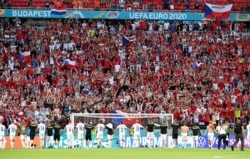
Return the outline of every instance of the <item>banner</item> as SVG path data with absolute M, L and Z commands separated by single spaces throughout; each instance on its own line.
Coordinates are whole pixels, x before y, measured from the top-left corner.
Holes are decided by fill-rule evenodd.
M 14 148 L 22 148 L 22 145 L 20 136 L 17 136 L 15 137 Z M 11 148 L 10 143 L 10 138 L 9 137 L 5 137 L 5 141 L 6 147 L 4 148 Z M 36 148 L 40 148 L 40 144 L 38 136 L 36 136 L 34 140 L 34 144 L 36 144 Z
M 31 18 L 42 19 L 40 18 L 47 19 L 67 18 L 86 19 L 106 19 L 129 20 L 155 20 L 160 21 L 169 20 L 192 21 L 196 21 L 207 20 L 206 16 L 205 18 L 205 13 L 189 12 L 140 12 L 118 11 L 99 11 L 77 10 L 67 10 L 65 14 L 61 15 L 55 14 L 53 14 L 51 10 L 47 10 L 25 9 L 0 9 L 0 17 L 13 18 Z M 250 13 L 231 13 L 229 16 L 229 20 L 234 21 L 250 21 Z
M 107 137 L 107 133 L 105 130 L 103 141 L 103 146 L 106 147 L 118 148 L 120 147 L 119 142 L 119 136 L 118 132 L 115 133 L 113 137 L 114 139 L 111 146 L 109 142 L 108 143 Z M 155 130 L 154 137 L 154 138 L 151 144 L 154 147 L 161 147 L 163 146 L 163 142 L 161 138 L 160 137 L 159 130 Z M 208 140 L 207 136 L 199 136 L 198 140 L 198 144 L 197 147 L 200 148 L 208 148 Z M 125 148 L 134 148 L 135 144 L 132 136 L 129 135 L 129 132 L 127 132 L 125 140 Z M 142 130 L 141 133 L 140 146 L 144 147 L 148 144 L 146 131 Z M 66 133 L 61 136 L 61 142 L 60 144 L 62 148 L 67 148 L 68 146 L 68 142 L 66 137 Z M 193 148 L 194 146 L 194 141 L 192 136 L 189 136 L 186 144 L 186 148 Z M 168 136 L 167 147 L 169 148 L 173 148 L 173 143 L 172 136 Z M 213 142 L 212 145 L 213 149 L 218 147 L 218 139 L 219 138 L 215 137 Z M 235 140 L 234 136 L 230 136 L 229 139 L 229 147 L 233 144 Z M 97 144 L 95 136 L 92 136 L 93 145 L 92 146 L 93 148 L 97 148 Z M 182 148 L 182 138 L 180 135 L 178 138 L 178 148 Z M 77 140 L 77 135 L 75 135 L 74 143 L 75 147 L 76 147 L 80 146 Z M 245 141 L 244 147 L 246 148 L 248 147 L 248 143 L 246 137 L 244 143 Z M 223 146 L 223 144 L 221 144 L 221 149 Z M 236 148 L 240 146 L 237 144 Z

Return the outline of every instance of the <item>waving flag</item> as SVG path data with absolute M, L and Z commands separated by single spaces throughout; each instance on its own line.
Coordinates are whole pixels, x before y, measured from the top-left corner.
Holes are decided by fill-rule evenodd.
M 223 5 L 217 5 L 206 3 L 205 4 L 205 17 L 208 18 L 214 18 L 218 16 L 222 18 L 228 18 L 230 14 L 233 4 Z
M 140 123 L 141 123 L 141 118 L 136 118 L 132 117 L 134 118 L 129 117 L 129 114 L 127 113 L 125 113 L 120 110 L 113 110 L 112 112 L 113 114 L 117 114 L 115 118 L 112 119 L 112 123 L 116 126 L 120 124 L 122 121 L 123 123 L 124 124 L 130 127 L 131 126 L 137 121 Z
M 124 120 L 123 115 L 121 112 L 122 111 L 118 111 L 114 110 L 111 112 L 114 114 L 121 114 L 115 118 L 112 119 L 112 123 L 116 126 L 118 125 Z
M 71 69 L 75 68 L 76 64 L 76 61 L 73 61 L 69 59 L 67 59 L 63 62 L 63 66 L 67 68 Z
M 202 65 L 205 63 L 195 62 L 193 65 L 193 69 L 196 70 L 200 70 L 198 69 L 202 68 Z
M 55 4 L 54 8 L 51 9 L 51 14 L 58 15 L 62 15 L 66 14 L 66 7 L 60 2 L 59 2 Z
M 24 40 L 22 38 L 19 42 L 19 43 L 22 47 L 24 44 Z
M 122 41 L 123 45 L 127 45 L 135 41 L 136 41 L 136 36 L 132 36 L 128 37 L 129 36 L 123 36 Z
M 30 51 L 26 51 L 24 52 L 20 52 L 19 55 L 19 59 L 22 60 L 30 59 L 30 54 L 31 56 Z

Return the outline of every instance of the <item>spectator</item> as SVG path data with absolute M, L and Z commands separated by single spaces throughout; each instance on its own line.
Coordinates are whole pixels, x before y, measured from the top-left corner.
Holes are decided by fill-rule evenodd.
M 169 9 L 169 7 L 170 1 L 168 0 L 164 0 L 164 9 Z
M 133 9 L 133 2 L 129 0 L 130 1 L 126 2 L 126 8 L 129 12 L 130 11 Z
M 142 0 L 142 8 L 143 10 L 147 10 L 148 8 L 149 0 Z
M 6 0 L 1 0 L 0 5 L 1 8 L 5 8 L 7 5 L 7 4 Z
M 169 5 L 170 10 L 174 10 L 175 9 L 174 4 L 175 3 L 170 2 Z
M 195 2 L 194 10 L 195 8 L 196 11 L 200 9 L 200 4 L 198 0 Z
M 45 5 L 45 7 L 49 9 L 50 7 L 50 2 L 47 0 L 46 0 Z
M 191 1 L 187 0 L 185 4 L 185 8 L 188 12 L 190 9 L 190 2 Z
M 140 6 L 140 5 L 138 1 L 134 1 L 133 3 L 133 7 L 136 12 L 139 8 Z
M 125 6 L 125 0 L 119 0 L 119 8 L 123 10 Z
M 4 108 L 2 114 L 6 125 L 8 125 L 11 118 L 23 118 L 20 114 L 24 114 L 26 123 L 34 116 L 57 121 L 64 126 L 71 112 L 82 112 L 86 113 L 97 112 L 111 112 L 113 108 L 134 113 L 158 113 L 162 111 L 174 114 L 174 118 L 189 123 L 193 122 L 206 125 L 210 121 L 217 122 L 222 118 L 226 118 L 233 122 L 235 117 L 242 117 L 243 113 L 235 113 L 235 110 L 249 113 L 248 102 L 249 90 L 248 86 L 249 80 L 249 63 L 248 59 L 249 53 L 249 47 L 247 42 L 249 38 L 249 33 L 244 33 L 246 26 L 241 23 L 228 22 L 225 31 L 216 29 L 216 21 L 213 27 L 210 21 L 183 23 L 167 21 L 163 24 L 153 21 L 140 20 L 117 24 L 96 20 L 67 20 L 60 22 L 51 20 L 49 25 L 41 29 L 20 20 L 17 26 L 17 21 L 1 21 L 2 29 L 0 53 L 1 63 L 0 67 L 1 77 L 1 90 L 0 107 Z M 18 54 L 30 50 L 31 56 L 27 59 L 20 59 Z M 121 42 L 124 35 L 134 40 L 125 45 Z M 63 64 L 65 60 L 75 61 L 75 65 L 71 67 Z M 11 38 L 13 32 L 18 35 Z M 215 30 L 210 32 L 209 26 Z M 7 42 L 10 38 L 15 42 Z M 230 29 L 235 34 L 229 34 Z M 9 26 L 16 28 L 12 31 Z M 13 104 L 18 106 L 13 109 Z

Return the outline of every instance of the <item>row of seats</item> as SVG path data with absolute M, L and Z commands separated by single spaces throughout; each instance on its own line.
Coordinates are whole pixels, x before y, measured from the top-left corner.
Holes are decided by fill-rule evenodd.
M 57 0 L 33 0 L 30 2 L 29 2 L 30 0 L 9 0 L 9 3 L 11 7 L 20 8 L 32 7 L 35 8 L 45 8 L 45 3 L 47 2 L 51 3 L 52 2 L 56 3 Z M 72 5 L 65 5 L 69 7 L 67 8 L 72 8 Z
M 23 8 L 24 7 L 28 7 L 29 5 L 29 0 L 10 0 L 9 3 L 11 6 L 12 7 L 22 7 Z
M 205 6 L 203 2 L 217 4 L 225 4 L 232 3 L 234 4 L 232 10 L 235 11 L 245 11 L 247 5 L 249 5 L 249 0 L 205 0 L 201 2 L 200 1 L 196 0 L 190 0 L 190 10 L 194 10 L 195 8 L 195 4 L 196 2 L 200 2 L 200 5 L 199 10 L 204 10 Z M 109 3 L 102 3 L 101 4 L 102 0 L 71 0 L 66 6 L 66 8 L 103 8 L 107 9 L 113 6 Z M 45 6 L 45 2 L 56 2 L 56 0 L 34 0 L 29 4 L 29 0 L 10 0 L 11 2 L 11 7 L 29 7 L 30 4 L 31 7 L 38 8 L 44 8 Z M 174 10 L 186 10 L 186 8 L 185 3 L 180 4 L 179 0 L 175 0 L 171 2 L 173 2 Z M 164 0 L 157 0 L 153 1 L 153 5 L 154 9 L 164 9 Z M 133 4 L 126 5 L 133 8 Z M 142 5 L 140 5 L 138 9 L 142 9 Z M 152 3 L 150 0 L 148 6 Z M 117 3 L 119 1 L 117 1 L 113 3 Z
M 191 2 L 198 2 L 196 1 L 200 2 L 213 4 L 222 3 L 226 4 L 235 3 L 249 3 L 249 0 L 188 0 Z M 174 0 L 174 2 L 178 2 L 180 0 Z
M 103 5 L 99 2 L 101 1 L 85 0 L 73 0 L 71 4 L 72 4 L 73 8 L 108 8 L 113 5 L 107 3 Z M 240 2 L 237 2 L 237 0 L 233 0 L 232 0 L 234 5 L 233 6 L 232 10 L 235 11 L 245 11 L 245 7 L 249 4 L 249 0 L 238 0 Z M 154 0 L 153 3 L 154 10 L 155 9 L 164 9 L 164 0 Z M 178 0 L 177 2 L 173 1 L 174 9 L 175 10 L 186 10 L 186 8 L 185 3 L 181 4 Z M 227 4 L 229 3 L 224 1 L 229 1 L 227 0 L 217 0 L 215 3 L 214 0 L 206 0 L 206 2 L 209 2 L 213 4 Z M 198 1 L 196 0 L 190 0 L 190 10 L 195 10 L 195 3 Z M 199 11 L 200 10 L 204 10 L 205 8 L 205 3 L 200 3 Z M 148 4 L 148 6 L 152 3 L 151 0 Z M 142 9 L 142 4 L 140 7 L 139 5 L 139 9 Z M 131 7 L 132 3 L 130 6 L 130 4 L 127 6 Z M 85 2 L 88 1 L 88 3 Z

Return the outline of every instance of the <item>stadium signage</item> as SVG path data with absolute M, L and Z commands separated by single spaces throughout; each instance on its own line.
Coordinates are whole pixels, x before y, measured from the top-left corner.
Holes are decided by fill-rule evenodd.
M 200 136 L 198 139 L 198 148 L 208 148 L 208 140 L 207 136 Z M 106 147 L 118 148 L 119 146 L 119 142 L 117 143 L 115 139 L 111 146 L 107 139 L 107 133 L 105 130 L 104 137 L 104 141 L 103 146 Z M 162 140 L 159 136 L 159 131 L 157 130 L 156 129 L 155 134 L 156 135 L 154 138 L 152 144 L 155 147 L 161 147 L 162 145 Z M 125 139 L 125 147 L 130 148 L 135 147 L 135 144 L 132 136 L 127 135 Z M 63 133 L 61 136 L 60 144 L 63 148 L 67 148 L 68 147 L 68 143 L 66 133 Z M 147 139 L 146 134 L 145 132 L 141 132 L 141 136 L 140 143 L 144 147 L 147 143 Z M 193 137 L 189 136 L 188 139 L 186 146 L 188 148 L 193 148 L 194 142 Z M 15 147 L 17 148 L 21 148 L 22 147 L 21 140 L 19 136 L 17 136 L 16 139 Z M 212 146 L 213 148 L 217 148 L 218 144 L 218 140 L 217 135 L 212 142 Z M 172 138 L 171 136 L 168 136 L 168 147 L 171 148 L 173 147 L 173 143 Z M 229 147 L 233 144 L 235 140 L 234 136 L 230 136 L 229 139 Z M 182 138 L 180 135 L 178 138 L 178 147 L 181 148 L 182 146 Z M 6 137 L 6 148 L 10 148 L 10 144 L 9 137 Z M 75 135 L 74 140 L 74 145 L 79 145 L 77 138 Z M 245 137 L 244 147 L 247 148 L 248 146 L 247 138 Z M 39 138 L 37 137 L 36 136 L 35 141 L 35 142 L 39 148 Z M 119 134 L 115 133 L 113 138 L 118 139 L 119 138 Z M 93 143 L 97 143 L 96 138 L 96 136 L 93 136 Z M 97 147 L 97 144 L 93 144 L 93 147 Z M 235 146 L 239 148 L 239 145 Z M 221 148 L 224 145 L 222 144 Z
M 27 17 L 31 18 L 34 17 L 43 18 L 50 17 L 50 13 L 52 13 L 48 10 L 49 11 L 45 10 L 12 10 L 12 16 L 15 17 Z
M 198 148 L 208 148 L 208 140 L 207 136 L 200 136 L 198 140 Z M 125 139 L 125 147 L 128 148 L 132 148 L 136 147 L 132 136 L 127 136 Z M 104 147 L 108 147 L 117 148 L 119 147 L 119 143 L 117 144 L 116 142 L 112 142 L 112 145 L 110 145 L 107 139 L 107 134 L 105 131 L 104 140 L 105 141 L 103 144 Z M 153 147 L 162 147 L 162 140 L 159 136 L 155 136 L 152 142 Z M 60 146 L 61 144 L 63 148 L 67 148 L 68 147 L 68 143 L 67 138 L 65 133 L 64 135 L 62 135 L 60 142 Z M 145 133 L 141 131 L 141 135 L 143 135 L 140 139 L 140 145 L 143 146 L 147 145 L 147 138 Z M 194 144 L 194 142 L 193 137 L 189 136 L 186 144 L 186 148 L 193 148 Z M 168 136 L 168 144 L 167 142 L 168 148 L 173 148 L 174 144 L 173 146 L 172 136 Z M 218 139 L 216 135 L 212 144 L 213 149 L 218 147 Z M 178 148 L 182 148 L 182 136 L 179 136 L 178 139 Z M 230 136 L 229 141 L 229 147 L 234 143 L 235 139 L 233 136 Z M 74 145 L 79 145 L 79 144 L 77 139 L 75 135 L 74 141 Z M 244 147 L 247 148 L 248 146 L 247 140 L 245 137 L 245 143 Z M 93 143 L 98 143 L 97 142 L 95 136 L 94 138 L 93 136 Z M 115 133 L 114 138 L 118 139 L 119 137 L 117 133 L 116 135 Z M 93 147 L 98 147 L 96 146 L 98 145 L 94 144 Z M 236 147 L 239 147 L 239 145 L 236 145 Z M 222 143 L 222 145 L 221 148 L 223 145 Z
M 141 19 L 158 20 L 187 20 L 188 18 L 187 14 L 185 13 L 172 13 L 158 12 L 150 13 L 152 12 L 147 13 L 149 12 L 131 12 L 133 13 L 129 13 L 129 18 L 132 19 Z
M 51 10 L 46 10 L 26 9 L 0 9 L 0 17 L 13 18 L 19 17 L 20 18 L 45 18 L 49 19 L 51 18 L 55 19 L 62 18 L 68 18 L 89 19 L 107 19 L 128 20 L 158 20 L 156 21 L 163 20 L 172 20 L 191 21 L 195 21 L 206 20 L 205 16 L 204 18 L 204 13 L 186 12 L 141 12 L 119 11 L 99 11 L 77 10 L 67 10 L 66 14 L 61 15 L 53 14 L 52 15 Z M 250 21 L 250 14 L 248 13 L 231 13 L 229 19 L 232 21 Z

